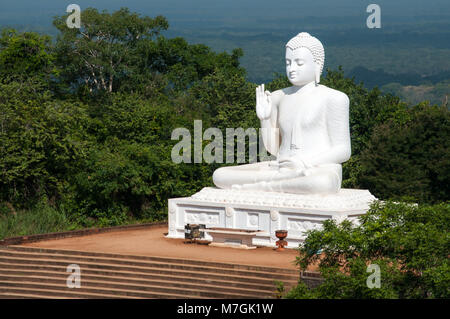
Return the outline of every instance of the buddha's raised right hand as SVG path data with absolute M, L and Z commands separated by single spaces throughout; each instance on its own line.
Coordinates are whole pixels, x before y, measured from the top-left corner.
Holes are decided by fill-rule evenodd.
M 265 120 L 269 119 L 271 114 L 272 108 L 271 93 L 268 91 L 264 91 L 264 83 L 256 88 L 256 111 L 257 115 L 260 120 Z

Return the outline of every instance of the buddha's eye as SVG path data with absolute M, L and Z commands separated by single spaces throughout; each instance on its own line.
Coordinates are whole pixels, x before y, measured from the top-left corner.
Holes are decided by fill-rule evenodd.
M 298 60 L 296 61 L 298 66 L 302 66 L 304 64 L 303 61 L 300 61 Z

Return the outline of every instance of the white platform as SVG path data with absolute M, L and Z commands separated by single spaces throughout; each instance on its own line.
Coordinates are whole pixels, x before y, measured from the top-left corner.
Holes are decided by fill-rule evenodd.
M 288 248 L 296 248 L 305 238 L 304 231 L 312 229 L 320 229 L 323 221 L 331 218 L 339 222 L 347 218 L 354 221 L 360 216 L 366 213 L 369 208 L 370 203 L 376 199 L 368 190 L 342 189 L 336 194 L 322 195 L 318 194 L 310 195 L 303 195 L 269 192 L 226 190 L 215 188 L 207 187 L 190 197 L 169 199 L 169 228 L 167 238 L 184 238 L 184 224 L 205 224 L 207 228 L 216 227 L 235 228 L 253 230 L 261 230 L 253 240 L 253 245 L 274 247 L 277 240 L 275 236 L 275 230 L 282 229 L 288 230 L 288 235 L 286 239 L 288 243 Z M 205 239 L 212 240 L 206 232 Z

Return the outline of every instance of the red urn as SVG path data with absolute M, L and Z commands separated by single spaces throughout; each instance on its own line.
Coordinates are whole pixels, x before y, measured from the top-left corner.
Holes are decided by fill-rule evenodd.
M 276 243 L 276 245 L 279 247 L 275 250 L 278 251 L 283 251 L 285 246 L 288 244 L 286 240 L 283 240 L 287 237 L 288 231 L 286 230 L 276 230 L 275 233 L 276 237 L 279 239 Z

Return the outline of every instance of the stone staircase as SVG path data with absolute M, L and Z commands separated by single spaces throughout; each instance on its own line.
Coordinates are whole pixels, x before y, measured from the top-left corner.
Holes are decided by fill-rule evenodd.
M 276 298 L 276 281 L 282 281 L 286 289 L 293 286 L 298 282 L 299 274 L 297 270 L 233 264 L 161 257 L 137 256 L 79 251 L 47 249 L 19 246 L 0 246 L 0 298 L 162 298 L 220 298 L 246 299 L 251 298 Z M 66 282 L 71 273 L 66 272 L 69 264 L 78 264 L 81 270 L 81 288 L 68 288 Z

